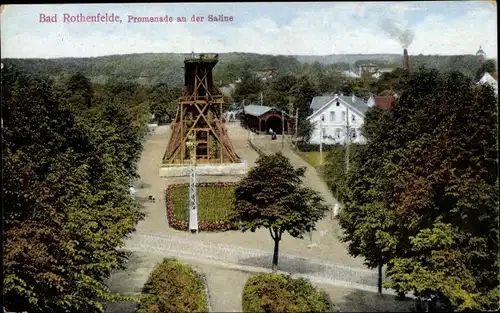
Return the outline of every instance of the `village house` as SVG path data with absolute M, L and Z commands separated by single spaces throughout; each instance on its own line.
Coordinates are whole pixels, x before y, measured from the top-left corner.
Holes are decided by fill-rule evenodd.
M 360 78 L 360 76 L 356 73 L 351 70 L 345 70 L 347 71 L 343 71 L 342 73 L 345 78 L 351 79 Z
M 346 133 L 350 132 L 351 136 L 350 143 L 364 143 L 365 139 L 361 133 L 361 128 L 363 124 L 365 115 L 370 108 L 364 100 L 354 95 L 349 96 L 345 96 L 341 94 L 335 94 L 327 96 L 318 96 L 313 99 L 310 106 L 313 112 L 307 119 L 314 125 L 314 128 L 309 143 L 312 144 L 344 144 L 347 138 Z
M 376 95 L 371 95 L 369 99 L 367 101 L 367 105 L 370 107 L 378 107 L 378 108 L 386 110 L 392 108 L 396 102 L 397 96 L 398 95 L 393 92 L 388 90 L 386 90 Z
M 358 67 L 358 73 L 356 73 L 360 76 L 370 76 L 378 72 L 378 66 L 372 63 L 368 63 L 370 64 L 363 64 L 359 66 Z
M 483 76 L 479 81 L 478 84 L 488 84 L 493 87 L 497 95 L 498 95 L 498 74 L 497 72 L 491 73 L 486 72 Z

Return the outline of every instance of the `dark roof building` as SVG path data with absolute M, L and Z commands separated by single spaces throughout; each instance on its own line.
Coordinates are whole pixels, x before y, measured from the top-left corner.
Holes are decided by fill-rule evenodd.
M 288 114 L 278 109 L 273 107 L 251 104 L 243 107 L 243 117 L 242 121 L 245 126 L 246 127 L 252 130 L 262 132 L 267 132 L 270 128 L 277 133 L 281 134 L 284 127 L 285 132 L 288 132 L 292 123 L 292 120 Z M 285 123 L 283 124 L 282 117 Z

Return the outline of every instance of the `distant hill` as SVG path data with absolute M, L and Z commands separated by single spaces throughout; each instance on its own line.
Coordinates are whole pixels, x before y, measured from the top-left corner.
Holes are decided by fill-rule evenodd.
M 396 62 L 402 60 L 402 54 L 334 54 L 330 55 L 296 55 L 294 56 L 299 62 L 304 63 L 309 63 L 318 62 L 325 65 L 339 63 L 347 63 L 352 64 L 357 61 L 364 60 L 374 60 L 390 62 Z
M 1 59 L 5 65 L 13 64 L 22 70 L 46 74 L 60 80 L 78 71 L 91 78 L 93 82 L 102 83 L 111 78 L 128 80 L 147 85 L 166 84 L 173 87 L 179 87 L 183 85 L 183 59 L 190 54 L 170 53 L 146 53 L 144 54 L 112 55 L 99 57 L 87 58 L 30 59 Z M 402 54 L 364 54 L 312 55 L 278 56 L 249 53 L 232 52 L 232 53 L 219 53 L 219 63 L 214 70 L 215 79 L 218 85 L 225 86 L 235 81 L 244 71 L 257 72 L 271 69 L 280 73 L 300 75 L 304 72 L 304 68 L 313 63 L 324 66 L 343 63 L 344 67 L 354 67 L 355 62 L 368 61 L 374 61 L 379 64 L 394 68 L 402 65 Z M 473 55 L 440 56 L 436 55 L 410 55 L 410 67 L 414 68 L 423 65 L 441 70 L 458 70 L 473 76 L 478 67 L 477 58 Z

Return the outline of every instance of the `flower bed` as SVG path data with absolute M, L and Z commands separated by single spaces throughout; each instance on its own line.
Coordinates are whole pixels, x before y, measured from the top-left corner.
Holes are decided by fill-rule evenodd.
M 198 226 L 200 231 L 219 231 L 234 230 L 238 228 L 237 223 L 231 221 L 231 217 L 234 210 L 234 190 L 237 184 L 232 182 L 219 182 L 215 183 L 201 183 L 197 184 L 198 208 Z M 173 229 L 188 231 L 188 214 L 187 210 L 189 194 L 189 184 L 172 184 L 167 187 L 166 192 L 166 207 L 169 224 Z

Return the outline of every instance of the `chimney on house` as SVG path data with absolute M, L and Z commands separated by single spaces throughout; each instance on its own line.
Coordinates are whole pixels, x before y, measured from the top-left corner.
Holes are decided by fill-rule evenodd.
M 356 97 L 353 93 L 352 95 L 352 102 L 354 103 L 356 99 Z
M 404 71 L 407 72 L 409 71 L 409 60 L 408 53 L 407 49 L 404 49 L 404 53 L 403 66 Z

